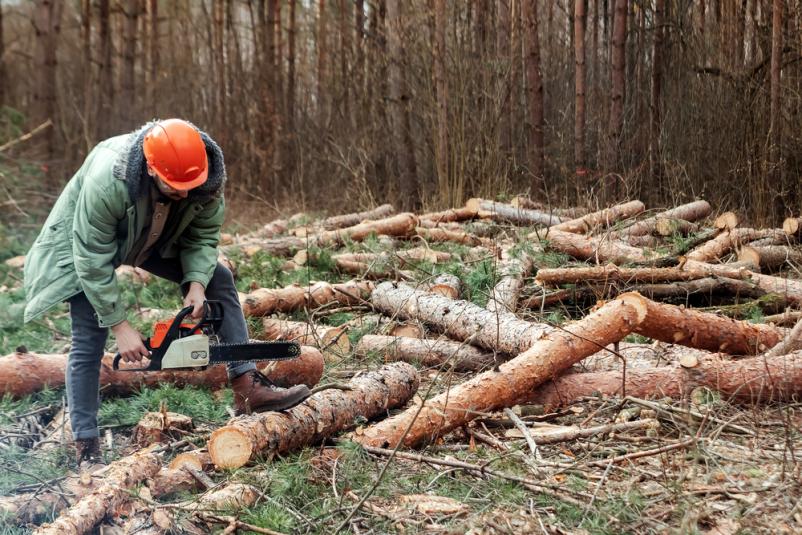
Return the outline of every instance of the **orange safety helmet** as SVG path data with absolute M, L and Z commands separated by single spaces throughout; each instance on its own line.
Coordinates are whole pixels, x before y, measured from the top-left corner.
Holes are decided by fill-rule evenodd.
M 157 122 L 144 137 L 143 148 L 147 163 L 156 173 L 158 177 L 174 189 L 182 191 L 188 190 L 201 185 L 208 179 L 208 163 L 205 145 L 198 130 L 187 122 L 180 119 L 169 119 Z

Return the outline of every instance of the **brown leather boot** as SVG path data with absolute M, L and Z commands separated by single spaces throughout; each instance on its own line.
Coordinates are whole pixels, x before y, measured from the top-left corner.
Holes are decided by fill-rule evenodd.
M 277 386 L 264 375 L 255 369 L 231 380 L 231 384 L 234 394 L 235 411 L 237 415 L 248 414 L 253 412 L 282 411 L 293 407 L 304 401 L 310 394 L 310 390 L 304 385 L 297 385 L 286 389 Z
M 95 437 L 96 438 L 81 439 L 74 440 L 76 465 L 80 466 L 82 463 L 86 462 L 90 464 L 102 464 L 103 461 L 99 445 L 99 439 Z

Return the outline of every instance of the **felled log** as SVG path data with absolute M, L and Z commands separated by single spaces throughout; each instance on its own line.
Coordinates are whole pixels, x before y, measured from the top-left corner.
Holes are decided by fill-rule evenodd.
M 745 243 L 756 240 L 770 237 L 779 240 L 783 240 L 787 239 L 784 233 L 779 229 L 767 229 L 738 228 L 722 233 L 693 250 L 687 254 L 687 259 L 702 262 L 711 262 L 720 258 Z
M 635 200 L 610 207 L 578 218 L 563 222 L 554 226 L 549 229 L 571 233 L 588 233 L 600 228 L 606 228 L 622 220 L 636 216 L 645 210 L 645 205 L 640 201 Z
M 615 240 L 605 236 L 589 236 L 556 230 L 552 227 L 547 232 L 541 233 L 535 232 L 528 235 L 530 239 L 547 240 L 548 248 L 559 251 L 581 260 L 591 260 L 601 263 L 611 262 L 617 264 L 647 261 L 649 257 L 643 249 L 633 247 L 619 240 Z
M 435 223 L 435 224 L 442 223 L 462 221 L 473 219 L 477 217 L 477 212 L 467 207 L 460 207 L 437 212 L 431 212 L 420 215 L 420 220 Z
M 568 219 L 573 219 L 584 216 L 588 213 L 587 209 L 579 207 L 571 207 L 563 208 L 553 207 L 540 203 L 534 201 L 524 196 L 517 196 L 510 201 L 510 205 L 517 208 L 531 209 L 543 211 L 554 214 L 561 218 Z
M 670 209 L 638 222 L 622 230 L 612 233 L 613 237 L 620 238 L 630 238 L 648 235 L 654 233 L 659 221 L 674 220 L 682 220 L 688 222 L 697 221 L 706 217 L 711 213 L 711 206 L 706 201 L 700 200 Z
M 513 359 L 500 365 L 499 371 L 487 371 L 426 401 L 422 407 L 416 404 L 402 412 L 367 428 L 355 440 L 365 445 L 380 447 L 393 447 L 400 444 L 408 448 L 433 439 L 472 420 L 480 414 L 512 406 L 529 397 L 536 387 L 606 345 L 619 340 L 631 332 L 633 326 L 645 317 L 646 312 L 641 296 L 623 296 L 604 305 L 583 319 L 568 326 L 563 330 L 555 330 Z
M 739 217 L 734 212 L 728 211 L 721 214 L 715 218 L 714 222 L 714 226 L 716 229 L 729 231 L 737 227 L 739 223 Z
M 634 369 L 626 371 L 626 383 L 622 371 L 590 373 L 577 373 L 564 375 L 535 389 L 526 402 L 544 405 L 546 410 L 551 410 L 571 403 L 581 398 L 599 395 L 607 397 L 626 395 L 641 398 L 671 397 L 676 399 L 688 394 L 696 387 L 706 387 L 721 394 L 724 399 L 744 403 L 760 403 L 797 399 L 802 395 L 802 351 L 772 358 L 756 357 L 734 361 L 726 360 L 717 355 L 685 359 L 681 365 L 646 369 Z
M 42 390 L 46 385 L 56 388 L 64 385 L 67 355 L 54 354 L 13 353 L 0 358 L 0 394 L 18 398 Z M 216 365 L 202 371 L 127 372 L 122 370 L 116 371 L 112 368 L 113 355 L 106 355 L 103 359 L 100 372 L 100 384 L 103 388 L 103 393 L 111 395 L 126 395 L 145 387 L 154 388 L 161 384 L 168 383 L 179 385 L 222 387 L 227 383 L 227 374 L 225 366 Z M 316 348 L 302 347 L 302 355 L 295 359 L 277 362 L 259 367 L 273 382 L 282 386 L 289 386 L 293 384 L 306 384 L 311 387 L 319 382 L 323 369 L 323 357 Z M 122 362 L 120 368 L 141 367 L 139 363 L 130 364 Z
M 461 280 L 455 275 L 444 273 L 436 276 L 427 286 L 427 290 L 430 292 L 442 295 L 451 299 L 458 299 L 460 295 L 462 286 Z
M 761 319 L 765 323 L 770 323 L 778 326 L 791 327 L 797 324 L 797 323 L 802 317 L 802 311 L 786 309 L 783 313 L 773 315 L 765 316 Z
M 419 383 L 418 374 L 411 365 L 399 362 L 386 365 L 379 370 L 355 377 L 349 383 L 350 390 L 326 390 L 313 395 L 303 403 L 287 411 L 255 414 L 234 418 L 225 426 L 213 432 L 208 442 L 208 450 L 216 468 L 234 468 L 242 466 L 259 454 L 282 453 L 316 443 L 350 427 L 357 418 L 371 419 L 383 414 L 388 410 L 405 404 L 415 393 Z
M 418 224 L 418 217 L 411 213 L 401 213 L 394 216 L 371 221 L 367 221 L 348 227 L 322 232 L 306 238 L 318 246 L 326 246 L 339 244 L 348 239 L 360 242 L 372 234 L 405 237 L 413 235 Z
M 375 335 L 364 335 L 355 347 L 354 354 L 363 358 L 376 354 L 383 354 L 386 361 L 403 361 L 411 363 L 418 363 L 426 367 L 436 367 L 445 366 L 459 372 L 471 372 L 480 371 L 488 368 L 494 364 L 494 358 L 493 353 L 482 350 L 471 345 L 446 339 L 432 339 Z
M 677 234 L 684 236 L 697 232 L 699 228 L 697 224 L 692 222 L 681 219 L 669 218 L 664 218 L 656 220 L 654 231 L 658 236 L 668 237 Z
M 742 247 L 738 253 L 738 260 L 741 262 L 747 262 L 759 267 L 763 271 L 776 271 L 786 265 L 798 266 L 802 264 L 802 252 L 787 246 L 776 245 L 762 247 L 750 246 Z
M 430 242 L 451 242 L 471 246 L 481 245 L 484 241 L 477 236 L 463 231 L 459 231 L 436 227 L 431 228 L 417 227 L 415 231 L 416 235 Z
M 516 313 L 518 297 L 524 285 L 524 279 L 534 269 L 534 260 L 528 255 L 523 253 L 518 257 L 511 257 L 508 250 L 502 252 L 502 261 L 499 267 L 500 276 L 485 307 L 492 312 L 507 313 Z
M 318 347 L 327 360 L 336 361 L 340 360 L 350 352 L 351 347 L 346 328 L 312 324 L 308 322 L 291 321 L 268 318 L 263 318 L 263 337 L 267 340 L 292 340 L 304 345 Z
M 775 294 L 783 297 L 790 303 L 798 306 L 802 304 L 802 281 L 757 273 L 741 267 L 733 267 L 727 264 L 710 264 L 689 260 L 683 264 L 683 269 L 699 269 L 708 270 L 714 275 L 723 277 L 747 279 L 753 282 L 756 286 L 764 291 L 768 294 Z
M 130 489 L 146 479 L 155 475 L 161 467 L 160 457 L 145 450 L 113 462 L 104 474 L 101 483 L 92 491 L 82 497 L 79 501 L 63 512 L 59 516 L 54 522 L 42 526 L 33 532 L 37 535 L 82 535 L 89 532 L 108 514 L 129 497 Z
M 711 277 L 716 269 L 705 265 L 693 264 L 689 266 L 665 268 L 624 268 L 611 264 L 603 266 L 580 267 L 568 268 L 540 269 L 535 278 L 536 284 L 543 286 L 555 286 L 565 284 L 575 284 L 585 282 L 606 282 L 619 281 L 633 284 L 683 281 L 687 281 Z M 737 278 L 739 271 L 733 271 L 736 277 L 728 276 L 728 278 Z
M 239 294 L 244 314 L 248 316 L 263 316 L 278 312 L 289 312 L 306 308 L 315 308 L 334 301 L 346 305 L 359 304 L 370 295 L 373 287 L 373 282 L 352 280 L 344 283 L 332 284 L 325 282 L 316 282 L 307 286 L 293 285 L 278 289 L 263 288 L 254 290 L 248 294 Z
M 683 298 L 699 294 L 708 295 L 725 292 L 743 298 L 758 298 L 766 294 L 765 292 L 749 281 L 745 280 L 732 279 L 724 277 L 710 277 L 706 278 L 668 283 L 648 284 L 639 284 L 629 287 L 630 291 L 635 291 L 652 299 Z
M 452 339 L 466 341 L 489 350 L 512 354 L 521 353 L 545 335 L 555 329 L 547 325 L 524 321 L 511 314 L 497 314 L 467 301 L 450 299 L 446 297 L 391 282 L 385 282 L 376 286 L 371 296 L 371 301 L 376 308 L 389 316 L 404 319 L 416 319 L 432 326 Z
M 471 210 L 475 210 L 480 217 L 526 225 L 536 225 L 536 224 L 548 226 L 559 224 L 563 221 L 555 215 L 537 210 L 527 209 L 515 207 L 510 205 L 493 201 L 476 198 L 472 198 L 466 203 L 466 207 Z
M 738 321 L 712 314 L 656 302 L 641 297 L 646 316 L 633 328 L 635 332 L 656 340 L 717 352 L 724 352 L 735 355 L 752 355 L 760 353 L 780 342 L 783 338 L 784 332 L 775 326 Z
M 233 249 L 238 249 L 249 257 L 261 252 L 272 256 L 285 257 L 291 256 L 298 251 L 307 247 L 308 243 L 304 239 L 293 236 L 282 236 L 284 237 L 266 238 L 248 238 L 230 245 L 220 247 L 221 251 L 228 252 Z
M 392 215 L 395 211 L 394 207 L 390 204 L 383 204 L 373 209 L 355 213 L 339 215 L 326 218 L 320 222 L 320 227 L 326 230 L 330 230 L 353 226 L 365 221 L 382 219 Z
M 164 411 L 166 412 L 146 412 L 133 429 L 131 439 L 133 443 L 142 447 L 146 447 L 158 443 L 175 439 L 179 435 L 192 430 L 194 426 L 191 418 L 182 414 Z

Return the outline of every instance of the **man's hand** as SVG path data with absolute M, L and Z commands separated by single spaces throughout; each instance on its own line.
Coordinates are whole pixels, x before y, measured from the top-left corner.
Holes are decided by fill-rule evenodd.
M 199 282 L 191 282 L 187 293 L 184 299 L 183 306 L 186 307 L 190 305 L 194 307 L 191 317 L 195 319 L 201 319 L 204 309 L 203 305 L 206 300 L 205 289 Z
M 137 330 L 132 327 L 126 320 L 111 328 L 114 334 L 117 344 L 118 351 L 125 362 L 135 362 L 139 361 L 143 358 L 148 358 L 150 354 L 143 342 L 142 338 Z

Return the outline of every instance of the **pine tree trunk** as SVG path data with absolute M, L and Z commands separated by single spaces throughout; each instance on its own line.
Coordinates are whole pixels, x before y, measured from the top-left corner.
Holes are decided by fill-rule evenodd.
M 113 113 L 116 99 L 114 80 L 112 56 L 112 41 L 110 25 L 110 0 L 99 0 L 99 35 L 100 57 L 99 75 L 100 95 L 100 105 L 97 109 L 97 115 L 93 123 L 98 125 L 98 135 L 102 138 L 110 136 L 116 129 Z
M 613 265 L 569 268 L 545 268 L 538 270 L 535 280 L 536 284 L 543 286 L 554 286 L 566 284 L 572 284 L 602 282 L 615 282 L 620 281 L 633 284 L 684 281 L 694 280 L 711 277 L 716 274 L 713 269 L 705 269 L 706 264 L 698 263 L 692 266 L 661 268 L 624 268 Z
M 611 61 L 612 67 L 611 100 L 609 132 L 610 146 L 609 148 L 610 158 L 608 164 L 608 171 L 619 171 L 622 164 L 620 151 L 624 124 L 624 108 L 626 84 L 626 66 L 627 12 L 628 0 L 615 0 L 613 28 Z
M 526 74 L 526 86 L 528 114 L 527 131 L 530 146 L 528 152 L 529 171 L 532 178 L 530 190 L 533 194 L 540 194 L 545 183 L 544 144 L 544 119 L 543 86 L 540 63 L 540 50 L 538 26 L 538 0 L 522 0 L 522 16 L 524 20 L 524 32 L 525 36 L 524 51 L 524 66 Z
M 497 74 L 497 90 L 501 105 L 499 113 L 499 147 L 505 158 L 510 154 L 511 142 L 510 109 L 511 111 L 511 67 L 513 62 L 510 48 L 511 26 L 511 9 L 515 7 L 510 4 L 515 0 L 497 0 L 496 7 L 497 20 L 496 43 L 498 63 Z M 444 0 L 436 0 L 436 1 L 444 4 Z
M 384 415 L 388 410 L 404 405 L 417 391 L 419 381 L 417 372 L 411 365 L 404 363 L 392 363 L 373 372 L 369 372 L 354 378 L 349 382 L 349 390 L 330 389 L 315 394 L 300 405 L 283 412 L 272 412 L 242 416 L 233 419 L 225 426 L 213 432 L 207 445 L 213 462 L 217 468 L 236 468 L 242 466 L 258 455 L 279 454 L 317 443 L 354 425 L 354 421 L 359 418 L 369 419 Z
M 774 177 L 774 181 L 782 181 L 781 159 L 782 155 L 781 144 L 782 140 L 781 107 L 781 75 L 783 36 L 783 18 L 784 0 L 773 0 L 772 15 L 772 29 L 770 79 L 770 115 L 769 138 L 770 143 L 769 156 L 769 162 L 772 167 L 770 171 L 770 176 Z
M 586 49 L 585 44 L 586 22 L 586 0 L 575 0 L 574 19 L 575 82 L 575 111 L 574 134 L 574 165 L 578 173 L 584 173 L 585 163 L 585 144 L 586 112 L 585 108 L 586 88 Z
M 446 11 L 446 0 L 434 0 L 434 31 L 432 48 L 433 52 L 433 70 L 437 115 L 435 154 L 438 187 L 440 199 L 451 204 L 455 203 L 449 177 L 449 152 L 448 129 L 448 89 L 446 75 Z
M 560 330 L 555 330 L 510 361 L 500 365 L 499 370 L 485 372 L 426 401 L 422 407 L 416 404 L 399 414 L 366 428 L 355 440 L 365 445 L 379 447 L 394 447 L 400 443 L 403 447 L 412 447 L 418 444 L 431 441 L 485 413 L 512 406 L 529 397 L 535 388 L 582 359 L 597 352 L 599 348 L 624 338 L 646 313 L 640 299 L 620 298 L 606 304 L 583 319 Z
M 288 64 L 287 83 L 285 114 L 286 114 L 288 125 L 288 132 L 291 134 L 295 132 L 295 105 L 296 71 L 296 35 L 297 29 L 296 14 L 297 0 L 289 0 L 289 7 L 288 48 L 288 55 L 287 60 Z
M 654 15 L 654 32 L 652 58 L 652 68 L 650 102 L 650 116 L 649 149 L 650 167 L 653 179 L 657 181 L 659 194 L 663 193 L 662 163 L 660 145 L 660 139 L 662 126 L 661 105 L 661 95 L 663 60 L 663 42 L 664 30 L 663 26 L 664 0 L 656 0 Z
M 273 289 L 263 288 L 254 290 L 248 294 L 240 294 L 243 311 L 246 316 L 265 316 L 277 312 L 288 312 L 308 308 L 315 308 L 331 302 L 338 302 L 342 304 L 359 304 L 370 295 L 373 288 L 373 283 L 369 281 L 350 281 L 345 283 L 335 284 L 319 282 L 305 286 L 293 285 L 279 289 Z
M 126 129 L 133 128 L 132 116 L 136 116 L 136 102 L 135 71 L 135 65 L 137 42 L 137 28 L 140 4 L 139 0 L 127 0 L 122 8 L 124 19 L 124 27 L 122 59 L 121 95 L 126 105 L 126 116 L 122 117 L 122 123 Z
M 36 38 L 37 70 L 37 81 L 34 97 L 35 107 L 38 111 L 37 115 L 39 122 L 52 121 L 53 125 L 45 130 L 47 158 L 47 166 L 53 164 L 56 156 L 57 133 L 60 129 L 57 101 L 57 80 L 58 60 L 57 53 L 61 24 L 61 16 L 63 8 L 63 0 L 37 0 L 34 15 L 34 26 Z M 49 170 L 47 174 L 52 177 L 49 167 L 45 167 Z

